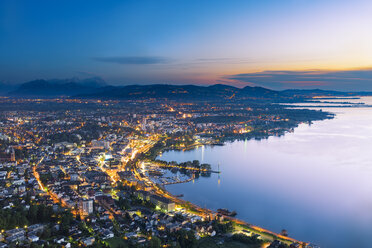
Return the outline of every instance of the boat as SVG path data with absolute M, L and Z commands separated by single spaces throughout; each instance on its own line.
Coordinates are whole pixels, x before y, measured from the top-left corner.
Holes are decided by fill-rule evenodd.
M 222 146 L 226 145 L 222 142 L 217 142 L 219 143 L 214 143 L 211 145 L 216 146 Z
M 217 209 L 217 212 L 220 214 L 233 217 L 237 215 L 237 212 L 235 211 L 231 211 L 231 212 L 227 209 Z
M 175 195 L 175 197 L 179 198 L 184 196 L 184 194 L 178 194 L 180 195 Z
M 151 176 L 162 176 L 165 174 L 163 172 L 156 170 L 152 170 L 148 171 L 148 174 Z

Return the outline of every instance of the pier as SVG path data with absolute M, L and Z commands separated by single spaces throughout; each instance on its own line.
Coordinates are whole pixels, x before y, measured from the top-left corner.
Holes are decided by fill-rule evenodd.
M 163 186 L 168 185 L 177 184 L 186 183 L 191 181 L 195 179 L 195 175 L 193 173 L 192 177 L 189 178 L 185 180 L 172 182 L 167 182 L 162 184 Z
M 210 170 L 198 168 L 192 167 L 188 167 L 172 165 L 158 164 L 157 165 L 157 166 L 165 168 L 175 168 L 188 170 L 193 171 L 202 172 L 219 173 L 217 174 L 221 173 L 220 171 Z

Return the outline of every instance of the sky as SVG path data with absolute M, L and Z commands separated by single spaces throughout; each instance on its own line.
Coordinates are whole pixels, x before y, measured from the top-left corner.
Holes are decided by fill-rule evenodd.
M 108 83 L 117 85 L 162 83 L 207 85 L 221 83 L 243 87 L 247 85 L 261 86 L 276 89 L 299 88 L 315 88 L 354 91 L 372 91 L 372 2 L 367 0 L 220 0 L 158 0 L 154 1 L 138 0 L 103 1 L 93 0 L 54 1 L 50 0 L 0 0 L 0 82 L 19 83 L 36 79 L 101 77 Z

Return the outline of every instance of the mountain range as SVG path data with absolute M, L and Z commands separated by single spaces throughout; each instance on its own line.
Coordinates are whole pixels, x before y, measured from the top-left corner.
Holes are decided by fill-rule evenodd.
M 85 79 L 81 80 L 77 78 L 73 78 L 71 79 L 67 79 L 61 80 L 57 79 L 49 80 L 39 79 L 24 83 L 20 85 L 15 89 L 6 93 L 10 96 L 21 97 L 50 97 L 65 96 L 67 97 L 80 94 L 89 94 L 93 93 L 98 89 L 108 85 L 100 78 L 93 78 Z
M 0 84 L 0 94 L 13 97 L 36 97 L 41 98 L 64 97 L 94 98 L 101 99 L 146 99 L 150 98 L 157 99 L 168 98 L 166 99 L 203 100 L 240 99 L 278 99 L 299 98 L 317 96 L 345 96 L 372 95 L 372 92 L 342 92 L 316 89 L 312 90 L 289 89 L 289 90 L 277 91 L 261 87 L 257 87 L 247 86 L 243 88 L 220 84 L 208 86 L 186 85 L 155 84 L 145 85 L 138 85 L 116 86 L 109 85 L 100 78 L 96 77 L 81 80 L 77 78 L 48 80 L 40 79 L 31 81 L 18 85 Z

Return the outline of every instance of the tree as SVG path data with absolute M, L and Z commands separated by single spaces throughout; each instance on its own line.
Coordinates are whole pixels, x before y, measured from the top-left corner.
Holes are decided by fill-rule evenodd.
M 39 205 L 37 213 L 37 217 L 39 221 L 40 220 L 41 222 L 45 222 L 46 218 L 45 206 L 43 205 Z
M 41 234 L 41 238 L 46 239 L 50 238 L 51 236 L 51 231 L 49 227 L 45 227 L 43 233 Z
M 68 235 L 69 233 L 69 229 L 71 222 L 72 224 L 73 219 L 73 215 L 69 212 L 64 212 L 61 218 L 61 222 L 60 231 L 62 235 Z
M 161 241 L 158 237 L 154 236 L 153 236 L 150 241 L 149 244 L 149 248 L 160 248 L 161 246 Z
M 182 215 L 178 213 L 174 215 L 173 219 L 176 221 L 181 222 L 185 220 L 185 217 Z
M 196 246 L 197 241 L 193 231 L 187 231 L 183 229 L 179 231 L 176 234 L 177 241 L 178 241 L 181 247 L 182 248 L 191 248 Z
M 232 231 L 233 230 L 233 226 L 231 222 L 230 221 L 225 223 L 221 223 L 216 221 L 215 220 L 212 224 L 214 231 L 215 229 L 217 233 L 221 233 L 224 234 Z
M 30 222 L 32 223 L 36 222 L 37 218 L 38 210 L 38 206 L 36 205 L 31 205 L 28 212 L 27 216 Z
M 41 248 L 41 246 L 33 242 L 30 244 L 30 248 Z
M 192 165 L 194 168 L 200 168 L 200 164 L 198 160 L 193 160 Z

